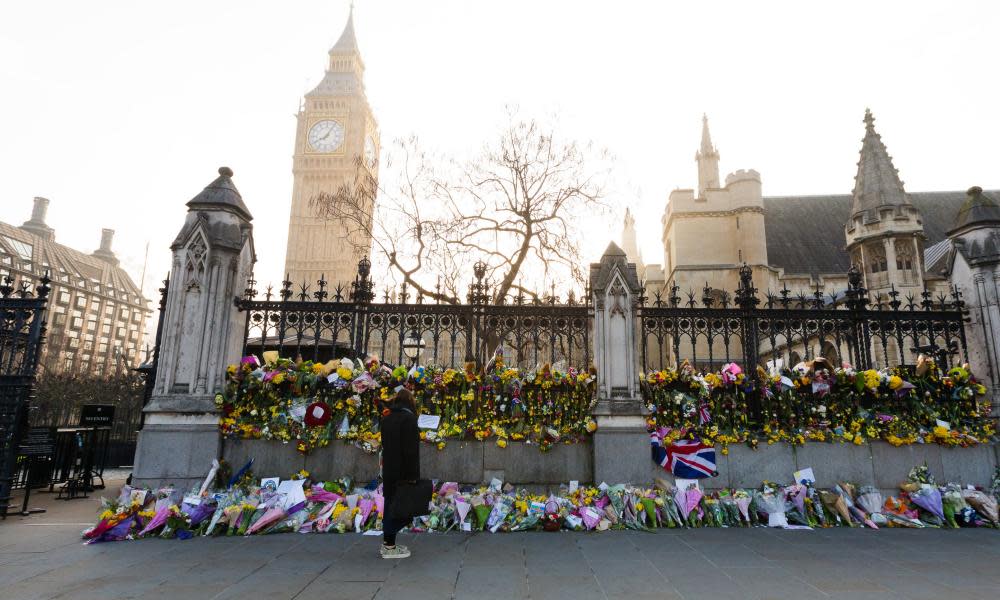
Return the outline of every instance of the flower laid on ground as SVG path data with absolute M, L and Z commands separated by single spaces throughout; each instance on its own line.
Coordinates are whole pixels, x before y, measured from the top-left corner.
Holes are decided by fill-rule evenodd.
M 951 483 L 941 488 L 931 484 L 903 485 L 898 496 L 884 497 L 875 487 L 839 482 L 831 489 L 816 490 L 810 482 L 787 485 L 766 481 L 757 489 L 704 490 L 691 482 L 683 488 L 659 479 L 654 487 L 625 485 L 561 486 L 546 493 L 535 493 L 509 486 L 470 486 L 446 481 L 435 486 L 430 513 L 411 521 L 410 532 L 489 531 L 493 533 L 538 530 L 603 531 L 616 528 L 648 531 L 658 528 L 743 527 L 815 528 L 820 527 L 946 527 L 1000 527 L 996 499 L 986 490 L 971 489 Z M 201 496 L 169 488 L 142 491 L 124 485 L 117 500 L 105 502 L 97 524 L 82 533 L 90 543 L 152 537 L 174 537 L 256 535 L 286 532 L 333 533 L 380 531 L 385 502 L 377 482 L 358 487 L 348 478 L 321 482 L 300 471 L 291 478 L 293 493 L 278 492 L 274 487 L 255 485 L 252 478 L 243 478 L 239 484 Z
M 419 414 L 441 416 L 437 431 L 425 431 L 421 439 L 443 449 L 448 440 L 485 440 L 493 437 L 502 449 L 512 440 L 535 444 L 543 451 L 558 443 L 572 443 L 585 439 L 597 429 L 591 413 L 595 400 L 595 377 L 590 371 L 560 370 L 545 365 L 535 373 L 506 366 L 501 355 L 495 357 L 488 372 L 477 372 L 473 363 L 461 371 L 430 366 L 388 368 L 371 356 L 365 361 L 338 360 L 320 364 L 310 361 L 293 362 L 269 351 L 263 362 L 251 356 L 227 368 L 227 387 L 215 400 L 220 412 L 220 431 L 227 437 L 274 440 L 294 444 L 303 454 L 339 438 L 372 453 L 380 448 L 379 420 L 396 387 L 403 386 L 413 392 Z
M 650 430 L 665 428 L 669 431 L 666 442 L 687 437 L 721 445 L 725 454 L 730 443 L 746 443 L 755 449 L 759 443 L 787 442 L 798 446 L 808 441 L 860 445 L 870 440 L 883 440 L 895 446 L 919 443 L 933 443 L 950 446 L 968 446 L 996 440 L 996 426 L 984 386 L 964 367 L 956 367 L 943 374 L 930 358 L 920 357 L 920 368 L 911 373 L 898 369 L 856 371 L 847 364 L 837 369 L 820 359 L 772 374 L 759 367 L 753 378 L 733 363 L 723 366 L 719 373 L 699 374 L 686 362 L 677 369 L 646 372 L 640 380 Z

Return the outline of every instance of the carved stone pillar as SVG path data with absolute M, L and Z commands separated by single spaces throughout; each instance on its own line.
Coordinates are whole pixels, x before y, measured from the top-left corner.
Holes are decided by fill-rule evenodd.
M 650 479 L 649 445 L 639 388 L 636 337 L 636 306 L 642 291 L 636 272 L 635 264 L 627 262 L 626 253 L 612 242 L 599 262 L 591 265 L 590 285 L 594 307 L 594 354 L 598 380 L 598 401 L 594 414 L 599 427 L 593 438 L 595 483 L 646 482 Z
M 173 259 L 163 321 L 156 379 L 151 400 L 145 409 L 145 422 L 138 439 L 133 478 L 137 485 L 156 486 L 171 483 L 185 487 L 204 478 L 219 450 L 218 417 L 214 401 L 215 394 L 223 390 L 226 365 L 239 361 L 246 316 L 235 307 L 235 299 L 241 296 L 255 260 L 250 214 L 231 179 L 233 173 L 228 167 L 221 167 L 217 178 L 187 204 L 188 212 L 183 227 L 171 246 Z

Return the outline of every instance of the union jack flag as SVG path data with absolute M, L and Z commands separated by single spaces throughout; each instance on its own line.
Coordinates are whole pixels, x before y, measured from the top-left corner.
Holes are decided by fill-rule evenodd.
M 716 457 L 714 447 L 705 444 L 700 440 L 678 440 L 664 447 L 662 432 L 653 431 L 650 437 L 651 441 L 652 457 L 654 461 L 677 477 L 687 479 L 694 479 L 717 476 Z

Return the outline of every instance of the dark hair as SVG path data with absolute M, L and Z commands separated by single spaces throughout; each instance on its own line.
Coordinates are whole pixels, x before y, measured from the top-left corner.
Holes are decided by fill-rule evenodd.
M 413 395 L 407 388 L 401 388 L 396 394 L 392 402 L 392 406 L 398 408 L 406 408 L 412 411 L 415 410 L 415 404 Z

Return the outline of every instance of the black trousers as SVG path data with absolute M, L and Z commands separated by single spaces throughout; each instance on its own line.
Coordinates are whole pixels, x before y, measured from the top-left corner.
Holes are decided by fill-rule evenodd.
M 395 545 L 397 533 L 408 524 L 408 520 L 398 519 L 394 519 L 384 516 L 383 519 L 383 544 L 390 546 Z M 383 507 L 388 507 L 391 503 L 392 497 L 387 495 L 384 499 Z

